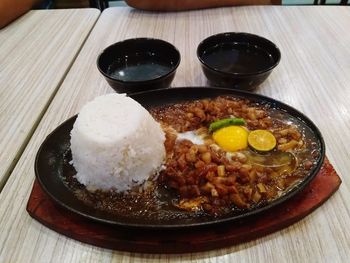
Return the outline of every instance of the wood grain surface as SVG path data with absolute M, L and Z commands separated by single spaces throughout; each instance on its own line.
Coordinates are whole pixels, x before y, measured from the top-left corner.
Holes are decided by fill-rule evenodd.
M 346 262 L 349 256 L 350 244 L 349 218 L 350 214 L 350 161 L 350 152 L 348 146 L 350 139 L 350 44 L 350 9 L 346 7 L 297 6 L 257 6 L 247 7 L 225 8 L 177 13 L 154 13 L 137 11 L 127 8 L 119 8 L 107 9 L 101 16 L 49 107 L 0 195 L 0 261 L 7 262 L 190 262 Z M 173 255 L 130 253 L 103 249 L 81 243 L 52 231 L 31 218 L 25 210 L 34 178 L 33 164 L 36 152 L 46 135 L 67 118 L 75 114 L 88 101 L 99 95 L 114 91 L 107 84 L 96 68 L 96 59 L 100 51 L 110 44 L 122 39 L 140 36 L 157 37 L 173 43 L 180 51 L 182 59 L 172 86 L 198 86 L 207 84 L 196 57 L 196 47 L 201 40 L 210 35 L 225 31 L 243 31 L 258 34 L 270 39 L 280 47 L 282 55 L 281 62 L 268 79 L 256 92 L 269 96 L 287 103 L 303 112 L 317 124 L 324 136 L 328 157 L 344 182 L 332 198 L 309 216 L 288 228 L 257 240 L 235 246 L 200 253 Z
M 31 11 L 0 31 L 0 150 L 0 191 L 19 157 L 60 84 L 68 71 L 83 43 L 97 20 L 100 12 L 95 9 L 80 10 L 61 10 Z

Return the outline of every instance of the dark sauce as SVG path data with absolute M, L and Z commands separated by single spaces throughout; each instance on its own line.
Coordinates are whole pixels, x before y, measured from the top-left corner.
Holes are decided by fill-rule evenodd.
M 241 73 L 245 74 L 265 70 L 274 64 L 273 57 L 268 52 L 261 48 L 255 45 L 251 45 L 246 43 L 222 43 L 224 44 L 217 45 L 205 51 L 202 56 L 203 61 L 212 67 L 218 70 L 231 73 Z
M 138 53 L 132 56 L 126 56 L 122 58 L 119 58 L 110 65 L 107 70 L 107 74 L 114 78 L 119 79 L 125 81 L 142 81 L 146 80 L 155 79 L 166 74 L 170 72 L 173 66 L 173 65 L 168 62 L 164 61 L 161 57 L 159 57 L 154 53 L 149 52 L 145 53 Z
M 104 191 L 97 190 L 92 192 L 87 190 L 83 184 L 79 183 L 75 176 L 76 171 L 71 164 L 72 157 L 70 149 L 65 153 L 63 165 L 63 175 L 62 180 L 65 184 L 74 194 L 74 195 L 86 205 L 94 209 L 105 212 L 129 223 L 138 223 L 143 220 L 153 223 L 160 221 L 172 222 L 176 223 L 178 219 L 185 220 L 199 217 L 203 220 L 209 218 L 201 212 L 195 213 L 191 213 L 177 209 L 172 203 L 177 201 L 177 196 L 162 185 L 158 184 L 156 180 L 149 180 L 139 187 L 135 187 L 128 191 L 121 193 L 114 190 Z

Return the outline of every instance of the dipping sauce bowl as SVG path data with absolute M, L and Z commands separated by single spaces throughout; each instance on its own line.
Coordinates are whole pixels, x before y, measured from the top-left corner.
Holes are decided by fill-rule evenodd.
M 265 80 L 279 63 L 281 56 L 280 51 L 276 45 L 268 39 L 249 33 L 242 33 L 231 32 L 227 33 L 222 33 L 208 37 L 199 44 L 197 50 L 197 57 L 201 63 L 204 74 L 212 85 L 222 87 L 245 90 L 253 90 Z
M 112 88 L 119 93 L 131 93 L 156 89 L 163 89 L 169 87 L 175 75 L 176 70 L 180 62 L 180 53 L 173 45 L 163 40 L 150 38 L 134 38 L 115 43 L 102 51 L 97 60 L 97 67 Z

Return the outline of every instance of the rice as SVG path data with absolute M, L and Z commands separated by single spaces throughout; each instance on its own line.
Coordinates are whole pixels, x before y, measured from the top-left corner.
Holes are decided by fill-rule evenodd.
M 72 159 L 73 165 L 77 172 L 76 177 L 79 182 L 84 185 L 90 190 L 97 190 L 95 189 L 108 190 L 113 189 L 119 192 L 125 191 L 136 185 L 140 185 L 160 168 L 165 158 L 165 148 L 164 146 L 165 136 L 159 124 L 153 118 L 146 109 L 137 102 L 123 94 L 110 94 L 98 97 L 84 106 L 78 116 L 71 132 L 71 143 Z

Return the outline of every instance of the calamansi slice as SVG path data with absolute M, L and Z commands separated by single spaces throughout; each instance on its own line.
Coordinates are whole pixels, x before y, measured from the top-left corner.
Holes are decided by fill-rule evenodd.
M 275 148 L 276 144 L 276 139 L 275 137 L 270 131 L 266 130 L 254 130 L 249 133 L 248 138 L 248 142 L 249 146 L 256 150 L 261 152 L 265 152 L 270 151 Z
M 246 129 L 240 126 L 229 126 L 216 130 L 213 134 L 213 138 L 214 140 L 223 150 L 232 152 L 240 150 L 245 149 L 248 145 L 247 141 L 248 133 Z

